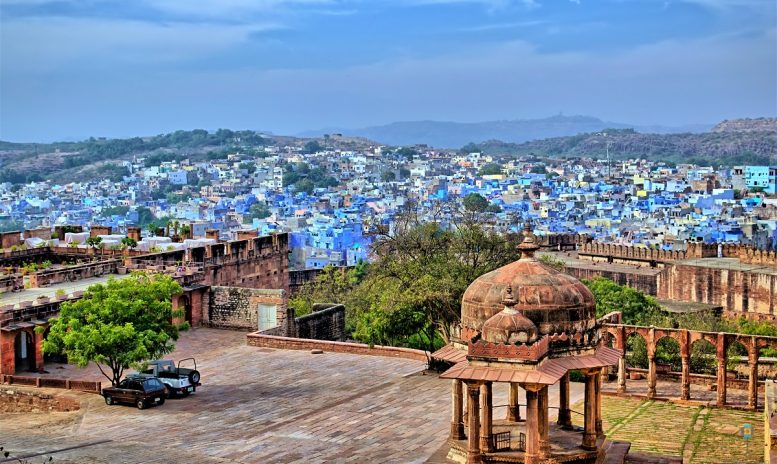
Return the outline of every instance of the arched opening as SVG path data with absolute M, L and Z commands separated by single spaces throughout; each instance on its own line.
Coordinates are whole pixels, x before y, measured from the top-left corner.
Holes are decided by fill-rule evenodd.
M 181 296 L 179 299 L 179 308 L 184 311 L 184 320 L 190 324 L 192 323 L 192 309 L 191 302 L 188 296 Z
M 690 373 L 695 374 L 716 375 L 717 370 L 716 347 L 710 342 L 703 339 L 694 341 L 691 345 L 690 356 Z
M 34 341 L 31 335 L 25 331 L 21 331 L 16 334 L 14 345 L 15 351 L 15 372 L 32 371 L 35 369 L 35 351 Z
M 672 372 L 681 372 L 682 368 L 682 359 L 680 351 L 680 346 L 677 340 L 667 336 L 660 339 L 656 344 L 656 363 L 660 365 L 659 370 L 660 373 L 662 368 Z
M 631 368 L 644 369 L 648 369 L 647 345 L 645 339 L 640 334 L 636 333 L 629 334 L 626 341 L 626 355 L 625 353 L 627 367 Z
M 727 350 L 727 370 L 729 376 L 734 376 L 736 379 L 745 380 L 749 379 L 748 361 L 748 349 L 740 342 L 735 340 L 730 343 Z

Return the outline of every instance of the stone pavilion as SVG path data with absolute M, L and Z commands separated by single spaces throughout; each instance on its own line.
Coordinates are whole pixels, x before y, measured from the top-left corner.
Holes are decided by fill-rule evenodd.
M 449 460 L 470 463 L 513 462 L 531 464 L 558 462 L 595 463 L 604 460 L 606 438 L 601 430 L 601 370 L 618 364 L 620 353 L 600 343 L 603 333 L 595 317 L 595 300 L 593 294 L 578 280 L 538 261 L 533 255 L 539 247 L 529 229 L 518 248 L 522 253 L 521 259 L 475 279 L 464 293 L 461 310 L 461 323 L 450 344 L 434 353 L 433 358 L 454 364 L 440 376 L 452 381 L 452 410 Z M 580 371 L 585 377 L 584 428 L 573 428 L 569 400 L 569 371 Z M 493 385 L 497 382 L 509 384 L 507 417 L 496 419 L 493 415 Z M 548 387 L 560 382 L 560 396 L 557 423 L 549 424 Z M 518 404 L 519 389 L 525 390 L 526 405 Z M 523 405 L 526 417 L 520 413 Z

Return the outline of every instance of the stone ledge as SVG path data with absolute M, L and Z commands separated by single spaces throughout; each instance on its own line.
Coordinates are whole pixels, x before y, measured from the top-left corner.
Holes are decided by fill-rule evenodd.
M 318 349 L 328 352 L 346 353 L 400 358 L 428 362 L 429 353 L 425 351 L 407 348 L 383 346 L 370 346 L 366 344 L 294 338 L 261 334 L 256 332 L 247 334 L 247 345 L 251 346 L 260 347 L 293 350 L 307 350 Z

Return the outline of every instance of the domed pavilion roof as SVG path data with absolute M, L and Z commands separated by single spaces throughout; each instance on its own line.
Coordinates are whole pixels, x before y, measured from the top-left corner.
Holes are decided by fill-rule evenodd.
M 486 321 L 504 309 L 503 296 L 507 288 L 511 287 L 515 304 L 513 308 L 521 313 L 538 327 L 540 335 L 566 332 L 570 333 L 595 327 L 595 299 L 590 290 L 577 279 L 540 262 L 533 255 L 540 248 L 535 242 L 534 236 L 529 232 L 518 248 L 522 253 L 521 259 L 479 277 L 468 287 L 463 296 L 461 310 L 461 326 L 480 333 Z

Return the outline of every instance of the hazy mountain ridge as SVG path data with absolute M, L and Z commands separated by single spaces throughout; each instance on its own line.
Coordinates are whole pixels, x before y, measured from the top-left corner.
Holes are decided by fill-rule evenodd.
M 640 132 L 663 133 L 692 132 L 707 132 L 713 125 L 694 125 L 678 127 L 658 126 L 637 126 L 630 124 L 604 121 L 598 118 L 589 116 L 572 116 L 556 115 L 548 118 L 475 122 L 471 123 L 436 121 L 418 121 L 396 122 L 384 125 L 355 129 L 343 129 L 333 128 L 325 130 L 302 132 L 300 136 L 311 137 L 320 136 L 326 133 L 337 133 L 368 138 L 392 145 L 408 145 L 423 144 L 440 148 L 453 148 L 462 146 L 468 143 L 477 143 L 494 140 L 512 143 L 521 143 L 533 140 L 595 132 L 610 128 L 619 129 L 633 128 Z
M 578 134 L 574 136 L 556 137 L 517 144 L 493 140 L 477 144 L 470 144 L 461 149 L 465 151 L 481 151 L 489 154 L 511 156 L 525 156 L 529 155 L 554 157 L 569 156 L 591 156 L 605 158 L 608 144 L 611 158 L 642 158 L 680 163 L 713 164 L 733 165 L 742 164 L 777 164 L 777 130 L 752 130 L 752 126 L 737 121 L 726 121 L 726 129 L 715 132 L 667 134 L 649 134 L 639 133 L 632 130 L 610 130 L 606 137 L 595 133 Z

